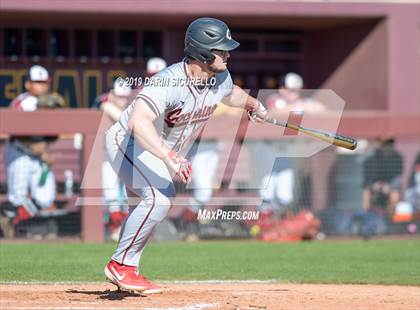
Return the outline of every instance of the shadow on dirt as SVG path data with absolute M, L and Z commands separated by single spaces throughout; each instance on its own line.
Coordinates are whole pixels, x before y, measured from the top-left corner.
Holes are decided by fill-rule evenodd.
M 87 290 L 83 290 L 71 289 L 70 290 L 66 290 L 66 293 L 72 294 L 76 294 L 95 295 L 99 297 L 97 298 L 108 300 L 123 300 L 124 298 L 131 297 L 146 297 L 146 296 L 139 293 L 130 292 L 126 291 L 116 290 L 113 291 L 108 289 L 104 291 L 96 290 L 91 291 Z

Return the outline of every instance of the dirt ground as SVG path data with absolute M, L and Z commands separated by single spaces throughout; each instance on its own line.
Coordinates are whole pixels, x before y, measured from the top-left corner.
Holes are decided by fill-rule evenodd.
M 413 309 L 420 309 L 420 287 L 364 285 L 325 285 L 303 284 L 263 283 L 250 282 L 240 283 L 178 283 L 162 284 L 165 289 L 164 294 L 143 296 L 137 294 L 116 291 L 114 286 L 106 283 L 101 284 L 0 284 L 0 309 L 147 309 L 151 310 L 164 309 L 180 310 L 213 309 L 320 309 L 324 310 L 333 309 L 378 309 L 382 310 Z

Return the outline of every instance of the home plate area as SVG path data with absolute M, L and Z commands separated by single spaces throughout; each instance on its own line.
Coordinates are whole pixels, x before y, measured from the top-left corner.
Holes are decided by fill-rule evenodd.
M 164 293 L 144 296 L 138 293 L 125 292 L 116 290 L 114 285 L 108 283 L 44 284 L 0 284 L 0 309 L 112 309 L 146 309 L 150 310 L 159 309 L 187 310 L 216 309 L 291 309 L 295 310 L 304 309 L 342 309 L 343 305 L 348 309 L 379 309 L 383 310 L 408 309 L 419 309 L 420 303 L 420 288 L 407 286 L 350 285 L 295 284 L 271 282 L 254 282 L 250 281 L 242 282 L 206 281 L 202 282 L 166 282 L 160 283 L 164 288 Z

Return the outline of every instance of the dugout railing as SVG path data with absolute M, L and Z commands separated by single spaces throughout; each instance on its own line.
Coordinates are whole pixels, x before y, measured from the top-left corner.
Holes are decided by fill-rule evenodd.
M 81 160 L 82 167 L 82 171 L 89 159 L 90 153 L 95 141 L 98 131 L 98 127 L 101 121 L 102 113 L 93 110 L 85 109 L 56 111 L 18 112 L 7 109 L 0 109 L 0 134 L 6 137 L 9 135 L 47 135 L 55 136 L 65 134 L 73 134 L 77 133 L 83 135 L 83 144 Z M 101 206 L 95 205 L 81 208 L 81 237 L 83 241 L 96 242 L 103 241 L 104 230 L 103 225 L 103 212 Z M 86 196 L 101 197 L 101 189 L 82 189 L 79 195 Z M 101 171 L 101 162 L 92 161 L 93 165 L 97 164 L 96 171 Z M 101 175 L 97 175 L 99 180 Z

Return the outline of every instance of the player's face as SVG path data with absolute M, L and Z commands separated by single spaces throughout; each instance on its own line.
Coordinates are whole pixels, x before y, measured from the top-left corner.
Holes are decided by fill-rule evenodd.
M 43 95 L 47 93 L 49 89 L 49 83 L 47 82 L 42 82 L 28 81 L 25 85 L 29 93 L 34 96 L 39 96 Z
M 47 147 L 47 143 L 44 141 L 42 141 L 40 142 L 31 143 L 30 145 L 30 148 L 33 154 L 39 156 L 43 154 L 46 151 Z
M 210 65 L 209 64 L 209 68 L 212 72 L 216 73 L 220 73 L 226 70 L 227 68 L 227 61 L 230 56 L 230 54 L 228 51 L 214 50 L 212 52 L 215 57 L 215 58 L 214 62 Z
M 112 100 L 110 100 L 120 108 L 123 109 L 125 109 L 128 104 L 129 97 L 127 96 L 118 96 L 114 94 L 112 94 Z
M 295 90 L 283 88 L 280 88 L 279 91 L 280 95 L 287 101 L 292 102 L 298 100 L 301 96 L 299 90 Z

